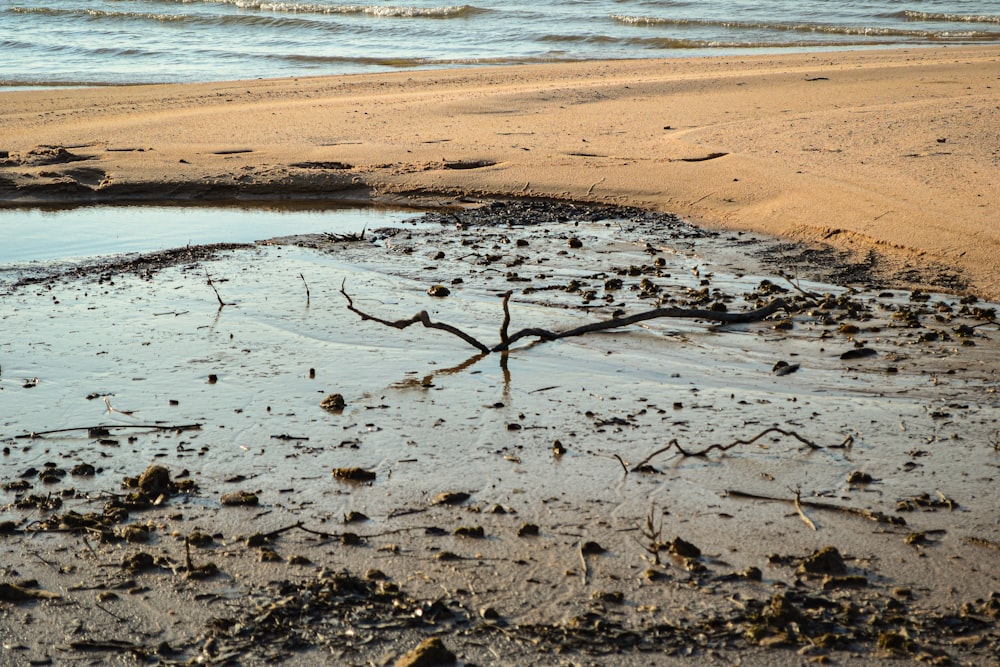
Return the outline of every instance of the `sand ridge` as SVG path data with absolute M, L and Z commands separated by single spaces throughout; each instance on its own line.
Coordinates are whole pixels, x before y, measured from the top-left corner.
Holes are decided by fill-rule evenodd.
M 8 92 L 0 94 L 1 197 L 9 202 L 184 198 L 199 199 L 327 197 L 414 198 L 443 204 L 469 196 L 521 196 L 632 205 L 672 212 L 705 225 L 754 230 L 879 255 L 883 271 L 918 286 L 941 266 L 961 272 L 950 288 L 1000 296 L 1000 244 L 992 217 L 997 204 L 996 169 L 1000 161 L 997 48 L 970 47 L 584 63 L 198 84 Z M 38 159 L 39 146 L 59 147 L 84 160 Z

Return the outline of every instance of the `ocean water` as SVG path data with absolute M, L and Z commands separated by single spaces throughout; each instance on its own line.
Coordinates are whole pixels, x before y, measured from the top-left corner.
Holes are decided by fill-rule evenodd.
M 532 0 L 521 2 L 470 0 L 469 4 L 448 4 L 448 0 L 363 0 L 356 4 L 341 0 L 271 1 L 251 0 L 0 0 L 0 86 L 107 84 L 202 81 L 369 72 L 415 68 L 744 53 L 816 49 L 955 44 L 1000 44 L 1000 0 Z

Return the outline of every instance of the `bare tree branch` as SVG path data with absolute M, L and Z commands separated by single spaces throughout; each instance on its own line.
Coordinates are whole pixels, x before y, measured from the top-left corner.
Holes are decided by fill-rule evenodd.
M 508 336 L 508 329 L 510 321 L 509 304 L 511 292 L 504 293 L 502 304 L 504 316 L 500 331 L 500 343 L 491 348 L 453 325 L 431 321 L 426 311 L 421 311 L 409 319 L 390 321 L 365 313 L 354 306 L 352 299 L 345 289 L 346 281 L 343 281 L 340 291 L 347 301 L 349 310 L 357 314 L 364 320 L 371 320 L 390 327 L 402 330 L 418 322 L 426 327 L 445 331 L 462 339 L 482 352 L 506 352 L 512 344 L 523 338 L 534 337 L 544 341 L 578 336 L 590 333 L 623 327 L 640 322 L 660 318 L 682 318 L 706 320 L 722 323 L 741 323 L 759 321 L 776 312 L 790 309 L 784 299 L 776 299 L 762 308 L 745 312 L 731 312 L 697 309 L 673 308 L 659 308 L 623 317 L 591 323 L 560 332 L 539 328 L 524 328 Z

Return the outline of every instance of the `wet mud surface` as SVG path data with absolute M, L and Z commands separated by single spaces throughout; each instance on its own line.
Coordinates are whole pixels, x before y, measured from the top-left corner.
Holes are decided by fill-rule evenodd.
M 867 664 L 886 656 L 939 664 L 989 664 L 998 650 L 1000 515 L 991 493 L 1000 460 L 996 306 L 970 297 L 904 289 L 849 258 L 749 235 L 701 231 L 666 216 L 636 210 L 511 202 L 429 214 L 419 222 L 353 235 L 311 235 L 31 270 L 0 271 L 0 563 L 0 664 L 604 664 L 801 663 Z M 564 332 L 657 309 L 673 315 L 551 341 L 526 335 L 506 353 L 484 351 L 448 331 L 384 326 L 425 312 L 491 348 L 522 327 Z M 769 315 L 729 324 L 710 318 L 757 311 L 782 299 Z

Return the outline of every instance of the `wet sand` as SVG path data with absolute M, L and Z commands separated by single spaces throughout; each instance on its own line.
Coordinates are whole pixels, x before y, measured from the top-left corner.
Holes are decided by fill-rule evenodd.
M 705 225 L 766 232 L 802 241 L 819 241 L 875 258 L 883 272 L 921 285 L 944 269 L 962 274 L 949 289 L 967 289 L 989 298 L 1000 297 L 997 233 L 992 219 L 997 206 L 997 52 L 996 48 L 940 48 L 676 60 L 591 63 L 211 84 L 0 93 L 0 149 L 9 152 L 2 166 L 0 196 L 7 201 L 349 197 L 381 200 L 418 197 L 445 204 L 466 196 L 526 196 L 641 206 L 677 214 Z
M 430 636 L 438 637 L 462 664 L 603 664 L 692 663 L 796 664 L 811 658 L 861 665 L 886 656 L 985 665 L 996 652 L 998 514 L 990 492 L 996 466 L 996 331 L 987 302 L 869 285 L 850 289 L 821 282 L 817 263 L 775 239 L 691 228 L 668 216 L 545 205 L 505 204 L 435 215 L 441 223 L 370 231 L 363 242 L 312 234 L 240 247 L 193 248 L 46 274 L 4 274 L 3 329 L 24 332 L 4 343 L 0 395 L 4 399 L 3 582 L 19 585 L 2 606 L 6 658 L 46 663 L 130 653 L 168 664 L 391 663 Z M 350 312 L 341 286 L 359 311 L 388 321 L 405 320 L 421 309 L 491 346 L 500 341 L 502 294 L 511 291 L 509 333 L 528 326 L 560 331 L 661 306 L 738 314 L 782 298 L 788 307 L 761 321 L 720 325 L 703 316 L 656 319 L 621 329 L 546 342 L 524 339 L 507 355 L 482 353 L 455 335 L 418 326 L 397 330 Z M 139 481 L 149 466 L 162 466 L 169 481 Z M 800 279 L 784 280 L 771 269 L 776 257 Z M 340 411 L 320 407 L 332 393 L 344 397 Z M 233 493 L 252 496 L 249 507 L 225 504 Z M 837 550 L 831 562 L 808 559 L 828 546 Z M 822 270 L 842 271 L 841 257 Z

